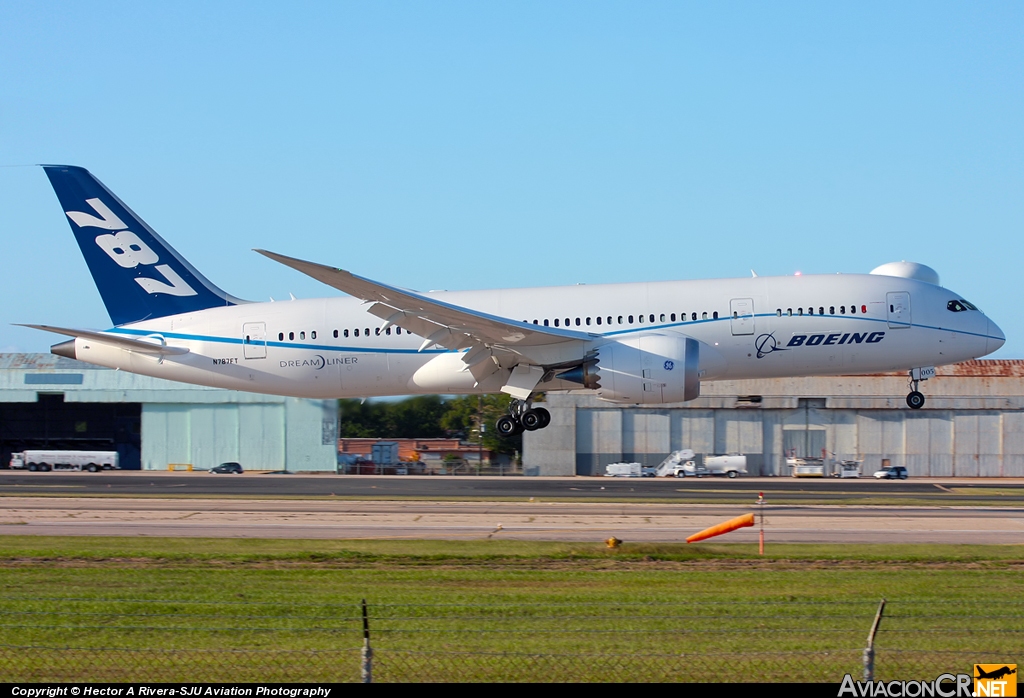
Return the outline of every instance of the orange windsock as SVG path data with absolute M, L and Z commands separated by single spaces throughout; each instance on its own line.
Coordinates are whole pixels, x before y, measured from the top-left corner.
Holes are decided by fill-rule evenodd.
M 755 522 L 754 514 L 749 513 L 708 528 L 690 536 L 686 539 L 687 543 L 695 542 L 730 532 L 739 528 L 754 526 Z

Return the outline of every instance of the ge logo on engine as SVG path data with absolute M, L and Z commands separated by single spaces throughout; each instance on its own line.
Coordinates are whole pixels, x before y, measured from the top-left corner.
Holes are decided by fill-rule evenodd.
M 666 371 L 670 371 L 674 369 L 674 362 L 670 360 L 666 360 L 664 363 L 664 368 Z

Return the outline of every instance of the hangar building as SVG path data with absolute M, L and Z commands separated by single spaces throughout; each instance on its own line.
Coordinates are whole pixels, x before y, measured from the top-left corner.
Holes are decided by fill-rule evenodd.
M 0 463 L 9 463 L 11 453 L 36 448 L 119 451 L 122 469 L 166 470 L 170 464 L 191 464 L 197 469 L 207 469 L 222 462 L 237 461 L 247 470 L 336 471 L 337 403 L 333 400 L 312 400 L 255 394 L 189 385 L 103 368 L 49 354 L 0 354 Z
M 908 375 L 900 373 L 866 375 L 710 382 L 701 385 L 701 397 L 693 401 L 656 408 L 620 406 L 583 395 L 549 395 L 546 406 L 553 418 L 548 428 L 524 434 L 523 470 L 529 475 L 603 475 L 606 464 L 623 461 L 657 465 L 672 451 L 689 447 L 699 454 L 747 454 L 750 475 L 789 475 L 784 454 L 821 457 L 823 449 L 830 458 L 863 460 L 862 473 L 877 471 L 883 458 L 907 467 L 911 477 L 936 476 L 977 477 L 1024 476 L 1024 360 L 980 360 L 939 368 L 936 377 L 920 385 L 927 399 L 924 409 L 910 410 L 905 403 Z

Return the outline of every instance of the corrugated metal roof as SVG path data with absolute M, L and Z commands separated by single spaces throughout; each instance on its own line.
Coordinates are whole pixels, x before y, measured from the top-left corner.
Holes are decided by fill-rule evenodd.
M 0 355 L 0 402 L 36 402 L 38 392 L 63 392 L 67 402 L 126 402 L 204 404 L 231 403 L 273 404 L 287 402 L 289 398 L 256 393 L 250 393 L 189 384 L 122 371 L 117 371 L 49 354 L 8 353 Z
M 979 359 L 936 368 L 936 376 L 967 377 L 996 377 L 1017 378 L 1024 377 L 1024 360 L 1016 359 Z M 863 375 L 890 376 L 907 376 L 906 372 L 891 372 L 887 373 L 869 374 Z
M 1024 377 L 1024 360 L 986 359 L 980 359 L 937 369 L 938 375 L 965 376 L 1019 377 Z
M 0 353 L 0 370 L 112 370 L 106 368 L 74 360 L 48 353 Z

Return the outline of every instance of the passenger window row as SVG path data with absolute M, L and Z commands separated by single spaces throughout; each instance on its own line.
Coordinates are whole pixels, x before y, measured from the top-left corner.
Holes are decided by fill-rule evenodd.
M 807 307 L 806 314 L 810 316 L 816 315 L 843 315 L 847 314 L 847 306 L 843 305 L 838 307 L 838 314 L 836 306 L 829 306 L 827 314 L 825 306 L 820 306 L 816 309 L 812 306 Z M 782 308 L 777 309 L 776 315 L 781 318 L 784 314 L 788 317 L 797 316 L 803 316 L 806 310 L 802 307 L 798 307 L 794 312 L 794 308 L 787 308 L 784 312 Z M 859 309 L 856 305 L 849 306 L 849 314 L 867 314 L 867 306 L 862 304 Z
M 545 319 L 541 320 L 533 319 L 532 324 L 537 325 L 560 327 L 600 326 L 627 325 L 663 322 L 676 322 L 678 316 L 674 313 L 668 314 L 662 313 L 660 315 L 650 314 L 586 317 Z M 686 322 L 688 317 L 685 312 L 678 315 L 679 321 Z M 699 315 L 701 320 L 709 320 L 709 312 L 703 312 Z M 698 320 L 698 313 L 692 312 L 690 318 L 693 322 Z M 718 311 L 713 311 L 710 319 L 718 319 L 719 315 Z M 522 320 L 526 324 L 531 324 L 529 320 Z
M 351 330 L 347 329 L 339 330 L 337 329 L 333 330 L 333 338 L 366 337 L 371 336 L 371 328 L 356 328 Z M 306 331 L 286 333 L 288 341 L 295 341 L 296 337 L 300 340 L 306 340 Z M 395 335 L 402 335 L 401 327 L 396 326 L 386 328 L 382 333 L 387 336 L 392 335 L 392 329 Z M 314 330 L 309 333 L 310 339 L 316 340 L 318 333 Z M 382 332 L 380 327 L 374 330 L 374 336 L 381 336 Z M 285 333 L 281 332 L 278 336 L 279 341 L 285 341 Z
M 533 319 L 531 324 L 544 326 L 567 327 L 629 325 L 662 322 L 678 322 L 687 322 L 687 312 L 678 314 L 672 313 L 607 316 L 543 319 Z M 371 336 L 371 328 L 333 330 L 333 338 L 367 337 Z M 695 322 L 699 320 L 719 319 L 719 311 L 704 311 L 699 314 L 695 312 L 690 312 L 689 321 Z M 395 335 L 402 335 L 402 328 L 395 326 L 384 329 L 377 328 L 372 331 L 373 336 L 392 335 L 392 329 Z M 287 333 L 287 341 L 305 340 L 307 332 L 303 331 Z M 317 339 L 316 330 L 308 332 L 310 339 Z M 282 332 L 278 334 L 278 341 L 285 341 L 286 334 Z M 530 324 L 529 320 L 523 320 L 524 324 Z
M 306 340 L 306 331 L 301 331 L 297 333 L 295 332 L 288 332 L 288 340 L 292 341 L 296 340 L 296 336 L 300 340 Z M 317 335 L 316 330 L 310 332 L 310 339 L 316 339 Z M 279 341 L 284 341 L 285 337 L 285 333 L 279 333 L 278 337 Z

